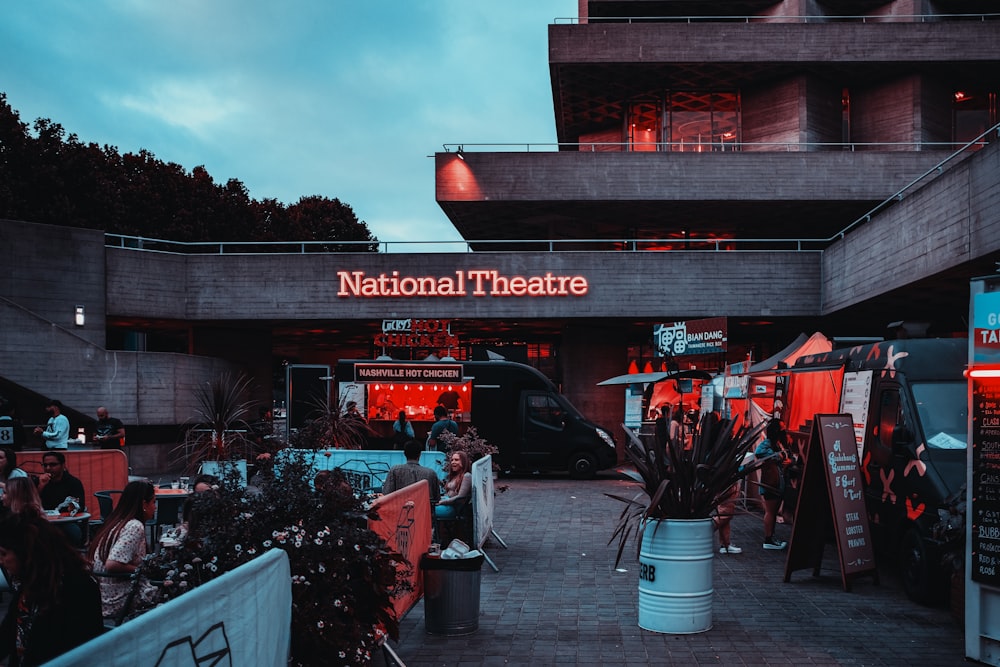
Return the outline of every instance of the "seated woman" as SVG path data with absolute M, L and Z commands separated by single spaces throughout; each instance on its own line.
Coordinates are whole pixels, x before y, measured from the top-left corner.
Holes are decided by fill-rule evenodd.
M 2 493 L 8 481 L 17 478 L 27 478 L 27 474 L 17 466 L 17 458 L 16 453 L 12 448 L 6 447 L 0 447 L 0 493 Z
M 435 518 L 445 519 L 454 518 L 458 513 L 471 499 L 472 478 L 471 471 L 471 464 L 467 453 L 463 451 L 456 451 L 451 454 L 448 461 L 448 474 L 444 483 L 444 493 L 435 508 Z
M 40 517 L 13 514 L 0 521 L 0 561 L 14 584 L 15 593 L 0 627 L 0 660 L 8 659 L 10 665 L 38 665 L 49 661 L 104 632 L 98 587 L 91 577 L 86 564 L 61 533 Z
M 2 501 L 3 506 L 12 514 L 29 514 L 39 518 L 43 516 L 44 512 L 39 494 L 34 483 L 27 476 L 8 479 Z
M 126 485 L 116 506 L 106 520 L 102 529 L 90 546 L 90 555 L 95 571 L 116 574 L 129 574 L 135 572 L 146 555 L 146 534 L 145 521 L 154 517 L 156 508 L 155 490 L 151 482 L 133 481 Z M 133 583 L 126 578 L 116 579 L 100 578 L 103 614 L 107 618 L 116 617 L 126 604 Z M 154 602 L 155 588 L 147 582 L 140 583 L 136 602 L 145 602 L 147 607 Z

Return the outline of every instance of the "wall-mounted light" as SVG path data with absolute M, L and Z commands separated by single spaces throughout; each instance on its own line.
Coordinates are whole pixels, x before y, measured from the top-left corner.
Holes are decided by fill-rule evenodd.
M 85 311 L 84 306 L 78 304 L 75 308 L 75 312 L 74 321 L 75 325 L 80 327 L 84 326 L 85 322 Z
M 457 149 L 456 153 L 458 158 L 464 161 L 465 160 L 464 155 L 464 146 L 460 145 Z

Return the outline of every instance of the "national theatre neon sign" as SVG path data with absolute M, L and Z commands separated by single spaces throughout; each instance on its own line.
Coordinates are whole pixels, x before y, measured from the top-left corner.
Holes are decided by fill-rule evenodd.
M 363 271 L 337 271 L 340 287 L 337 296 L 377 298 L 386 297 L 461 297 L 470 295 L 476 297 L 546 297 L 565 296 L 578 297 L 587 295 L 589 287 L 586 277 L 555 275 L 549 271 L 542 275 L 529 276 L 519 275 L 505 276 L 494 270 L 454 271 L 454 276 L 400 276 L 398 271 L 369 276 Z

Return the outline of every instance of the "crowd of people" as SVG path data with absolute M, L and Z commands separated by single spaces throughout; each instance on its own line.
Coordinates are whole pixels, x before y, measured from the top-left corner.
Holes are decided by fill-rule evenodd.
M 79 524 L 49 522 L 45 511 L 53 508 L 70 493 L 83 498 L 82 483 L 65 469 L 65 456 L 57 450 L 43 453 L 44 471 L 36 481 L 17 466 L 17 453 L 9 448 L 0 448 L 0 489 L 3 498 L 0 513 L 0 573 L 13 596 L 0 629 L 0 660 L 13 667 L 42 664 L 105 632 L 129 610 L 149 609 L 160 601 L 159 589 L 146 576 L 136 577 L 147 554 L 146 525 L 156 512 L 155 487 L 148 481 L 131 481 L 125 486 L 117 503 L 85 551 L 71 528 Z M 196 477 L 192 493 L 213 492 L 219 482 L 209 475 Z M 181 526 L 186 534 L 191 517 L 190 500 L 186 504 Z

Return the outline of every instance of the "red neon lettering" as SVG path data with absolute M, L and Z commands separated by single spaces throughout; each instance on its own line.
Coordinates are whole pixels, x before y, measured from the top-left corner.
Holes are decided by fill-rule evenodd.
M 453 276 L 400 276 L 398 271 L 393 271 L 389 274 L 382 273 L 377 276 L 366 276 L 365 271 L 341 271 L 337 273 L 339 281 L 338 297 L 433 297 L 466 296 L 465 280 L 469 280 L 473 287 L 471 294 L 476 297 L 489 296 L 585 296 L 589 290 L 588 282 L 584 276 L 557 276 L 550 272 L 537 276 L 512 275 L 506 277 L 496 270 L 475 269 L 464 272 L 457 270 Z M 424 320 L 414 324 L 414 331 L 432 332 L 447 329 L 447 322 Z

